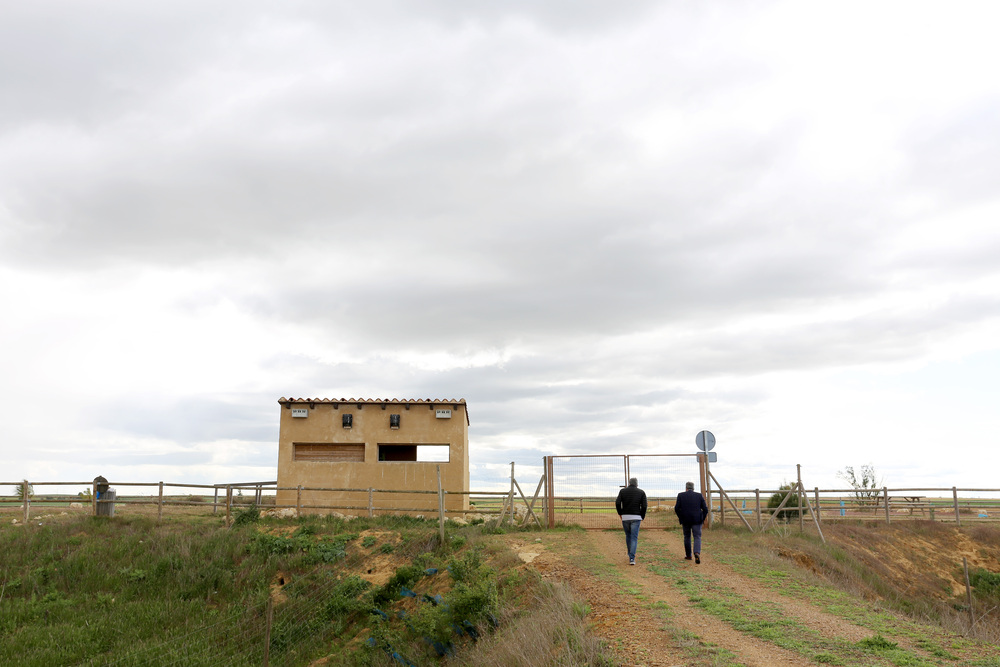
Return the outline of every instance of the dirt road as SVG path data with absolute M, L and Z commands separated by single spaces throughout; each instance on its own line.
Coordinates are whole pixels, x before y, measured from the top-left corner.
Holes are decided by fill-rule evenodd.
M 511 541 L 523 559 L 544 576 L 566 581 L 588 602 L 595 632 L 612 647 L 623 665 L 664 666 L 734 664 L 751 666 L 812 665 L 817 663 L 797 653 L 741 631 L 702 610 L 691 590 L 691 582 L 740 598 L 748 608 L 777 605 L 783 613 L 821 635 L 856 642 L 872 635 L 871 630 L 853 625 L 812 605 L 772 592 L 713 559 L 708 549 L 699 565 L 683 559 L 683 546 L 678 531 L 651 530 L 641 533 L 636 567 L 628 566 L 623 535 L 618 531 L 595 531 L 547 534 L 539 543 L 515 538 Z

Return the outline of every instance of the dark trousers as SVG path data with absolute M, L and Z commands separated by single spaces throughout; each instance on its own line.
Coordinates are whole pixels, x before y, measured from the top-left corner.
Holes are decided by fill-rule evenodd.
M 685 554 L 689 558 L 692 554 L 692 535 L 693 537 L 693 553 L 701 553 L 702 524 L 682 524 L 683 529 Z

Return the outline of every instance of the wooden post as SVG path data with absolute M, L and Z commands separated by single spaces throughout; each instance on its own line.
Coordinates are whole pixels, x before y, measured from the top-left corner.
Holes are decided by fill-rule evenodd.
M 442 546 L 444 544 L 445 536 L 445 530 L 444 521 L 445 523 L 444 493 L 441 481 L 441 476 L 440 465 L 436 466 L 438 493 L 439 525 L 439 534 Z
M 883 487 L 883 499 L 885 520 L 888 525 L 890 522 L 890 515 L 889 500 L 888 491 L 887 487 Z
M 967 558 L 963 556 L 963 565 L 965 582 L 967 597 L 967 604 L 969 609 L 970 623 L 970 633 L 975 624 L 975 619 L 973 609 L 973 603 L 972 596 L 969 573 Z
M 533 510 L 535 503 L 538 499 L 539 493 L 545 481 L 544 473 L 538 484 L 534 496 L 530 502 L 526 499 L 518 484 L 518 490 L 525 502 L 527 507 L 527 513 L 525 518 L 522 522 L 522 525 L 526 525 L 529 518 L 535 519 L 534 520 L 540 529 L 542 525 L 536 514 Z
M 26 525 L 30 518 L 30 500 L 29 491 L 30 485 L 29 481 L 25 479 L 22 483 L 23 520 Z
M 231 525 L 231 517 L 232 495 L 232 487 L 229 485 L 227 485 L 226 490 L 226 525 L 229 526 Z
M 755 489 L 756 506 L 757 528 L 759 532 L 762 526 L 761 505 L 760 492 L 759 488 Z
M 161 480 L 159 483 L 158 506 L 158 521 L 162 521 L 163 503 L 163 488 L 164 484 Z
M 796 493 L 798 509 L 798 516 L 800 528 L 800 533 L 804 532 L 803 500 L 804 491 L 801 480 L 801 464 L 797 464 L 797 474 L 798 492 Z
M 953 486 L 953 497 L 954 509 L 956 524 L 961 527 L 961 522 L 957 489 L 958 488 Z
M 699 466 L 700 490 L 703 497 L 705 497 L 709 512 L 707 518 L 708 527 L 711 528 L 714 518 L 714 514 L 712 510 L 711 497 L 708 474 L 707 452 L 700 452 L 695 455 Z
M 219 487 L 215 486 L 214 490 L 213 503 L 213 514 L 217 514 L 218 508 L 218 497 Z
M 92 490 L 91 499 L 93 516 L 97 516 L 97 506 L 96 499 L 97 493 L 96 486 L 97 488 L 96 482 L 93 482 L 91 492 Z
M 269 667 L 269 654 L 273 616 L 273 600 L 269 595 L 266 605 L 266 620 L 263 657 L 263 667 Z
M 819 490 L 818 487 L 814 487 L 814 491 L 816 514 L 817 522 L 821 523 L 822 517 L 820 502 Z
M 373 491 L 375 490 L 371 487 L 369 487 L 368 492 L 368 514 L 369 518 L 374 518 L 373 496 Z
M 725 513 L 726 511 L 725 504 L 723 503 L 721 491 L 720 492 L 719 508 L 720 516 L 720 525 L 724 527 L 725 525 Z
M 817 513 L 809 504 L 808 498 L 803 486 L 799 483 L 799 494 L 801 499 L 805 501 L 806 505 L 814 520 L 814 522 L 822 542 L 825 544 L 825 537 L 822 532 Z
M 516 519 L 516 515 L 514 509 L 514 499 L 515 501 L 514 492 L 515 488 L 514 484 L 515 476 L 515 462 L 511 462 L 509 501 L 511 514 L 510 521 L 511 525 L 514 525 Z
M 555 527 L 555 516 L 554 485 L 552 476 L 553 472 L 553 463 L 551 455 L 544 458 L 545 464 L 546 505 L 547 525 L 550 529 Z

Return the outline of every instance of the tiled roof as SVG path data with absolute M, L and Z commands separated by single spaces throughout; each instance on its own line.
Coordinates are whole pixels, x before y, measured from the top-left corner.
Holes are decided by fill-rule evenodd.
M 384 407 L 390 405 L 427 405 L 432 408 L 436 405 L 453 405 L 456 409 L 460 406 L 466 407 L 467 423 L 469 418 L 466 399 L 400 399 L 378 398 L 374 399 L 368 398 L 342 398 L 338 399 L 326 398 L 288 398 L 282 397 L 277 401 L 286 408 L 294 404 L 307 404 L 313 407 L 317 404 L 333 404 L 336 408 L 339 404 L 380 405 Z
M 374 399 L 368 398 L 341 398 L 337 399 L 327 398 L 287 398 L 283 397 L 278 400 L 279 404 L 292 403 L 352 403 L 375 404 L 451 404 L 462 405 L 466 404 L 465 399 L 400 399 L 378 398 Z

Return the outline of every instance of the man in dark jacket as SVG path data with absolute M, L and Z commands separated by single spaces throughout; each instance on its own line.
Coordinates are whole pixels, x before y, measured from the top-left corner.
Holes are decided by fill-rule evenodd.
M 634 565 L 639 530 L 641 522 L 645 516 L 647 508 L 647 498 L 645 492 L 638 487 L 637 478 L 629 478 L 628 486 L 621 489 L 616 500 L 616 509 L 621 518 L 624 532 L 626 537 L 626 545 L 630 565 Z
M 687 482 L 685 491 L 678 494 L 674 510 L 683 528 L 685 555 L 685 560 L 692 560 L 692 534 L 693 536 L 693 550 L 695 562 L 700 564 L 702 526 L 708 514 L 708 509 L 703 495 L 694 491 L 694 482 Z

